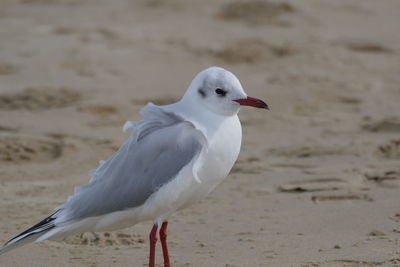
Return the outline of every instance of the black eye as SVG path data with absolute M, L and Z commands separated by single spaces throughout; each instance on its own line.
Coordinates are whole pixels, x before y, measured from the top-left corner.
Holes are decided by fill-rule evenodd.
M 215 91 L 216 94 L 223 96 L 225 96 L 227 92 L 224 90 L 220 88 L 217 88 Z

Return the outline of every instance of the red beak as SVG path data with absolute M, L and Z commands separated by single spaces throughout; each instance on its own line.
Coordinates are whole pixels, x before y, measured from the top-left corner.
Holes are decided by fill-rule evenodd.
M 259 99 L 251 97 L 248 96 L 248 97 L 244 99 L 240 99 L 232 100 L 238 103 L 243 106 L 250 106 L 258 108 L 261 108 L 269 110 L 269 108 L 267 104 L 263 101 Z

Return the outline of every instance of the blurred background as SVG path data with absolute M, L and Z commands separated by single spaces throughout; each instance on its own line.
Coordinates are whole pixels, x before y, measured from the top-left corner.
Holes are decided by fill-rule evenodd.
M 272 111 L 244 109 L 240 112 L 243 129 L 243 143 L 241 155 L 230 176 L 202 203 L 179 213 L 172 218 L 170 240 L 173 266 L 400 266 L 400 206 L 400 0 L 292 0 L 220 0 L 216 1 L 152 0 L 0 0 L 0 241 L 4 242 L 48 214 L 73 192 L 73 188 L 90 180 L 87 172 L 113 153 L 127 137 L 120 129 L 126 120 L 141 120 L 139 110 L 150 101 L 162 106 L 179 100 L 194 76 L 203 69 L 215 65 L 226 68 L 236 74 L 249 95 L 266 100 Z M 147 233 L 152 223 L 144 223 L 122 231 L 100 234 L 97 238 L 89 234 L 69 238 L 65 241 L 34 244 L 0 257 L 0 266 L 141 266 L 147 263 Z

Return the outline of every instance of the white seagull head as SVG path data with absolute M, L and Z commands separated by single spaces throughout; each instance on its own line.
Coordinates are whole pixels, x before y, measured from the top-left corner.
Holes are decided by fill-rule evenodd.
M 200 72 L 193 80 L 183 98 L 184 101 L 190 101 L 194 106 L 199 104 L 215 114 L 226 116 L 231 116 L 237 114 L 241 105 L 244 105 L 268 109 L 267 104 L 261 100 L 247 96 L 238 78 L 231 72 L 220 67 L 210 67 Z

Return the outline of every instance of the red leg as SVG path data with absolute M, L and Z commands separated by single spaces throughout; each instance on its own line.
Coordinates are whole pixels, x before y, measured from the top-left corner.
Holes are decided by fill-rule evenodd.
M 154 224 L 149 236 L 150 242 L 150 248 L 149 263 L 149 267 L 155 267 L 155 251 L 157 240 L 157 233 L 158 225 L 156 224 Z
M 168 221 L 164 222 L 163 223 L 160 230 L 160 238 L 162 246 L 163 255 L 164 259 L 164 267 L 170 267 L 169 255 L 168 251 L 167 240 L 167 232 Z

